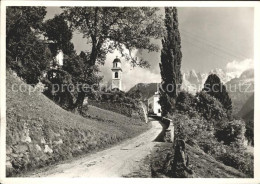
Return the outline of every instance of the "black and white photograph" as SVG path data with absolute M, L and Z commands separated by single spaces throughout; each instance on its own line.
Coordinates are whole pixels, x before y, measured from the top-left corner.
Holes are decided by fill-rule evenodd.
M 3 157 L 0 168 L 4 170 L 4 178 L 10 183 L 8 179 L 77 178 L 166 178 L 173 182 L 178 178 L 231 178 L 236 179 L 243 178 L 256 179 L 257 167 L 255 146 L 259 141 L 254 134 L 256 122 L 255 83 L 257 75 L 255 53 L 256 8 L 252 6 L 177 6 L 165 3 L 155 6 L 140 4 L 131 5 L 123 3 L 119 4 L 115 3 L 94 6 L 80 5 L 72 2 L 55 6 L 48 4 L 31 5 L 27 2 L 23 5 L 4 5 L 4 29 L 1 33 L 1 43 L 5 46 L 1 48 L 1 72 L 5 70 L 2 90 L 6 94 L 1 96 L 1 132 L 1 149 Z

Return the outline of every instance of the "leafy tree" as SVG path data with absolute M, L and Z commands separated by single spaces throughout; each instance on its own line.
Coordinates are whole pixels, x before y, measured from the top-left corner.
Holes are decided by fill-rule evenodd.
M 224 109 L 222 104 L 215 98 L 203 91 L 202 91 L 196 94 L 196 111 L 200 113 L 207 121 L 211 121 L 213 123 L 221 121 L 226 119 L 227 117 L 226 111 Z
M 137 58 L 132 56 L 132 51 L 136 49 L 146 49 L 150 51 L 156 51 L 159 49 L 158 45 L 152 43 L 151 38 L 160 38 L 163 32 L 161 15 L 160 17 L 157 12 L 160 8 L 138 7 L 63 7 L 63 15 L 70 24 L 71 28 L 76 29 L 79 31 L 89 40 L 90 50 L 86 52 L 88 63 L 91 67 L 97 64 L 103 64 L 106 58 L 106 54 L 115 50 L 118 49 L 125 58 L 132 63 L 133 66 L 147 67 L 149 66 L 148 62 L 142 59 L 138 60 Z M 81 105 L 86 95 L 82 89 L 79 92 L 77 102 L 77 107 Z M 82 83 L 82 88 L 84 87 L 85 83 Z M 127 50 L 129 51 L 128 53 L 124 52 Z
M 166 35 L 162 41 L 161 60 L 160 66 L 162 82 L 160 93 L 161 94 L 159 102 L 162 108 L 162 115 L 164 116 L 173 111 L 175 104 L 175 100 L 177 96 L 180 86 L 182 82 L 182 77 L 180 69 L 181 67 L 182 54 L 181 51 L 181 41 L 180 34 L 178 28 L 178 24 L 177 9 L 173 7 L 165 7 L 165 21 L 166 31 L 167 31 Z
M 225 120 L 226 120 L 227 115 L 224 109 L 222 104 L 216 99 L 205 92 L 203 91 L 197 93 L 196 96 L 184 91 L 181 91 L 176 99 L 176 108 L 180 113 L 188 115 L 191 118 L 195 118 L 202 117 L 207 121 L 212 122 L 209 124 L 213 124 L 220 121 Z
M 254 121 L 252 120 L 245 120 L 246 122 L 246 130 L 245 135 L 249 142 L 250 143 L 253 145 L 254 145 Z
M 42 83 L 45 84 L 46 90 L 45 88 L 44 94 L 58 104 L 63 108 L 67 110 L 70 110 L 74 102 L 75 98 L 73 86 L 72 79 L 71 75 L 67 72 L 61 69 L 51 69 L 47 71 L 47 73 L 46 77 L 42 79 Z
M 127 97 L 128 96 L 134 99 L 140 99 L 138 100 L 142 99 L 142 94 L 140 89 L 138 88 L 136 89 L 131 91 L 127 93 Z
M 85 58 L 86 56 L 84 52 L 81 52 L 78 56 L 76 53 L 69 55 L 70 56 L 65 55 L 64 60 L 64 64 L 62 69 L 53 69 L 48 72 L 47 77 L 44 82 L 47 86 L 48 89 L 45 92 L 46 95 L 58 103 L 59 105 L 67 110 L 71 110 L 71 111 L 75 110 L 75 107 L 77 103 L 77 99 L 79 94 L 78 91 L 81 83 L 85 83 L 89 85 L 84 86 L 84 92 L 89 95 L 94 95 L 93 93 L 98 89 L 98 85 L 92 85 L 95 84 L 99 84 L 102 77 L 98 76 L 98 68 L 95 66 L 92 68 L 87 64 Z M 79 112 L 83 113 L 82 109 L 82 105 L 78 107 Z M 52 89 L 56 87 L 58 89 Z M 55 75 L 52 74 L 55 73 Z
M 64 64 L 62 68 L 52 69 L 47 72 L 47 76 L 43 82 L 47 85 L 47 90 L 43 93 L 47 96 L 53 100 L 66 110 L 73 110 L 75 100 L 77 96 L 76 87 L 77 79 L 79 79 L 83 72 L 82 67 L 84 62 L 82 58 L 75 53 L 73 43 L 71 43 L 72 35 L 72 30 L 68 27 L 67 23 L 61 15 L 57 15 L 52 19 L 47 20 L 43 25 L 44 35 L 48 40 L 53 41 L 48 43 L 48 46 L 52 52 L 52 56 L 56 56 L 58 51 L 58 50 L 62 50 L 64 54 Z
M 221 102 L 221 103 L 226 110 L 228 112 L 232 112 L 232 102 L 226 89 L 225 85 L 223 85 L 219 77 L 215 74 L 210 74 L 205 82 L 203 90 L 204 91 L 208 94 L 214 97 Z
M 196 103 L 196 98 L 191 94 L 185 91 L 181 91 L 178 95 L 176 99 L 176 109 L 181 112 L 189 113 L 194 110 Z
M 74 51 L 74 45 L 70 41 L 72 38 L 72 30 L 68 27 L 67 23 L 61 15 L 56 16 L 52 19 L 50 19 L 45 22 L 44 25 L 45 36 L 49 38 L 48 39 L 53 41 L 54 43 L 55 44 L 51 45 L 51 50 L 54 56 L 56 55 L 57 51 L 57 50 L 61 49 L 62 50 L 64 54 L 69 55 L 73 53 Z
M 74 84 L 86 83 L 87 84 L 90 86 L 94 84 L 98 84 L 99 82 L 102 78 L 101 77 L 97 75 L 99 71 L 99 68 L 96 66 L 92 66 L 89 64 L 89 60 L 87 59 L 87 55 L 83 52 L 82 51 L 79 55 L 75 54 L 73 54 L 64 58 L 64 64 L 63 69 L 72 75 L 72 79 Z
M 219 141 L 223 141 L 225 145 L 226 144 L 229 145 L 232 143 L 241 144 L 236 147 L 242 147 L 243 142 L 245 139 L 244 135 L 246 130 L 245 127 L 245 122 L 241 120 L 235 120 L 231 121 L 220 122 L 216 128 L 216 133 L 215 135 L 218 140 Z
M 40 31 L 42 26 L 43 19 L 46 13 L 46 7 L 7 7 L 6 16 L 6 51 L 7 67 L 17 72 L 18 76 L 19 76 L 26 80 L 26 82 L 30 84 L 34 84 L 38 83 L 40 77 L 42 72 L 48 67 L 49 61 L 51 59 L 51 55 L 50 51 L 42 41 L 38 37 Z

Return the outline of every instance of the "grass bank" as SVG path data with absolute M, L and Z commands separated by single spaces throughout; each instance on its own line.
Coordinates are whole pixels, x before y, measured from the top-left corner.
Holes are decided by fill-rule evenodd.
M 6 164 L 7 176 L 14 176 L 35 169 L 44 167 L 64 160 L 95 151 L 116 143 L 125 139 L 133 137 L 147 130 L 150 126 L 139 120 L 133 119 L 114 112 L 109 111 L 90 106 L 87 118 L 74 114 L 63 109 L 57 105 L 38 91 L 33 91 L 32 87 L 26 84 L 11 72 L 7 70 L 7 78 L 6 82 L 7 90 L 6 102 L 7 108 L 6 150 L 7 155 L 6 160 Z
M 197 178 L 246 178 L 247 176 L 239 171 L 231 167 L 227 166 L 222 163 L 221 163 L 216 160 L 211 156 L 206 154 L 201 150 L 197 148 L 195 148 L 187 144 L 186 145 L 186 152 L 190 158 L 190 164 L 194 173 L 192 177 Z M 165 168 L 166 162 L 166 158 L 169 153 L 171 160 L 174 156 L 174 152 L 172 148 L 172 143 L 159 143 L 154 149 L 151 154 L 150 159 L 152 173 L 152 177 L 167 177 Z

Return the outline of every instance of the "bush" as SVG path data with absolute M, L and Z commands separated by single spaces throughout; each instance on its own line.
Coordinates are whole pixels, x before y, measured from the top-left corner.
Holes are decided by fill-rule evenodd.
M 222 121 L 218 124 L 212 125 L 202 117 L 203 118 L 191 118 L 187 115 L 180 114 L 176 114 L 170 118 L 174 119 L 173 120 L 175 129 L 175 137 L 177 138 L 183 139 L 189 144 L 194 147 L 198 147 L 208 154 L 212 156 L 217 160 L 220 161 L 226 165 L 233 167 L 246 174 L 251 177 L 253 176 L 253 156 L 245 152 L 243 145 L 244 135 L 245 129 L 244 122 L 236 120 L 229 122 L 224 122 Z
M 227 118 L 227 115 L 221 103 L 215 98 L 202 91 L 196 94 L 196 111 L 202 115 L 207 121 L 219 121 Z
M 226 122 L 222 122 L 217 125 L 219 127 L 216 127 L 216 131 L 215 135 L 218 140 L 218 141 L 222 141 L 225 143 L 223 144 L 230 145 L 233 141 L 242 145 L 245 139 L 244 135 L 245 133 L 245 125 L 244 121 L 240 120 L 232 120 L 234 121 Z
M 187 92 L 183 91 L 181 91 L 178 96 L 176 100 L 176 108 L 178 112 L 187 114 L 190 118 L 198 118 L 201 116 L 213 124 L 221 120 L 227 119 L 227 115 L 224 109 L 222 104 L 215 98 L 211 96 L 205 92 L 198 92 L 195 97 L 191 94 Z
M 229 146 L 228 148 L 227 146 L 227 151 L 224 153 L 217 156 L 217 160 L 218 160 L 224 163 L 224 164 L 235 168 L 251 177 L 254 177 L 254 157 L 253 155 L 246 152 L 242 149 L 238 149 L 237 146 Z
M 177 114 L 172 117 L 174 123 L 175 131 L 175 137 L 186 140 L 200 140 L 200 136 L 207 130 L 209 125 L 208 124 L 205 120 L 201 119 L 193 118 L 191 119 L 186 115 Z
M 94 99 L 92 98 L 90 101 L 90 105 L 92 105 L 98 107 L 102 109 L 110 110 L 111 111 L 125 115 L 129 117 L 137 118 L 138 119 L 145 120 L 144 113 L 139 101 L 139 100 L 134 99 L 125 95 L 125 93 L 121 91 L 109 91 L 105 93 L 103 92 L 100 93 L 101 98 L 100 100 Z
M 181 91 L 178 96 L 176 100 L 176 108 L 178 111 L 185 112 L 189 114 L 193 111 L 194 111 L 194 107 L 196 103 L 196 98 L 191 94 L 185 91 Z

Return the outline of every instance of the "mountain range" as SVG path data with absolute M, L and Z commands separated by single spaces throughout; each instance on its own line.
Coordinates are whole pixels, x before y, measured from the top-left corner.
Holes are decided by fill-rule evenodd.
M 189 71 L 187 72 L 183 72 L 183 78 L 182 89 L 188 91 L 193 94 L 194 94 L 202 89 L 207 78 L 210 74 L 216 74 L 221 80 L 223 84 L 225 84 L 232 79 L 238 77 L 235 73 L 231 72 L 225 72 L 224 70 L 217 68 L 216 68 L 207 73 L 203 73 L 197 72 L 194 70 Z
M 205 82 L 209 74 L 214 74 L 218 75 L 222 82 L 222 83 L 226 85 L 228 91 L 233 104 L 233 110 L 234 114 L 237 114 L 250 97 L 254 94 L 254 70 L 250 69 L 245 71 L 238 77 L 235 73 L 229 72 L 225 72 L 224 70 L 216 68 L 207 73 L 203 73 L 197 72 L 193 70 L 187 72 L 183 72 L 183 80 L 181 88 L 182 89 L 194 94 L 202 89 Z M 142 95 L 142 100 L 145 100 L 152 96 L 157 90 L 159 85 L 158 83 L 139 83 L 131 88 L 129 92 L 139 89 Z
M 236 113 L 241 114 L 237 112 L 239 112 L 243 106 L 254 93 L 254 70 L 252 69 L 250 69 L 245 71 L 238 77 L 232 79 L 226 83 L 226 86 L 229 93 L 230 98 L 232 99 L 233 107 L 233 111 Z M 253 107 L 253 103 L 251 106 Z

